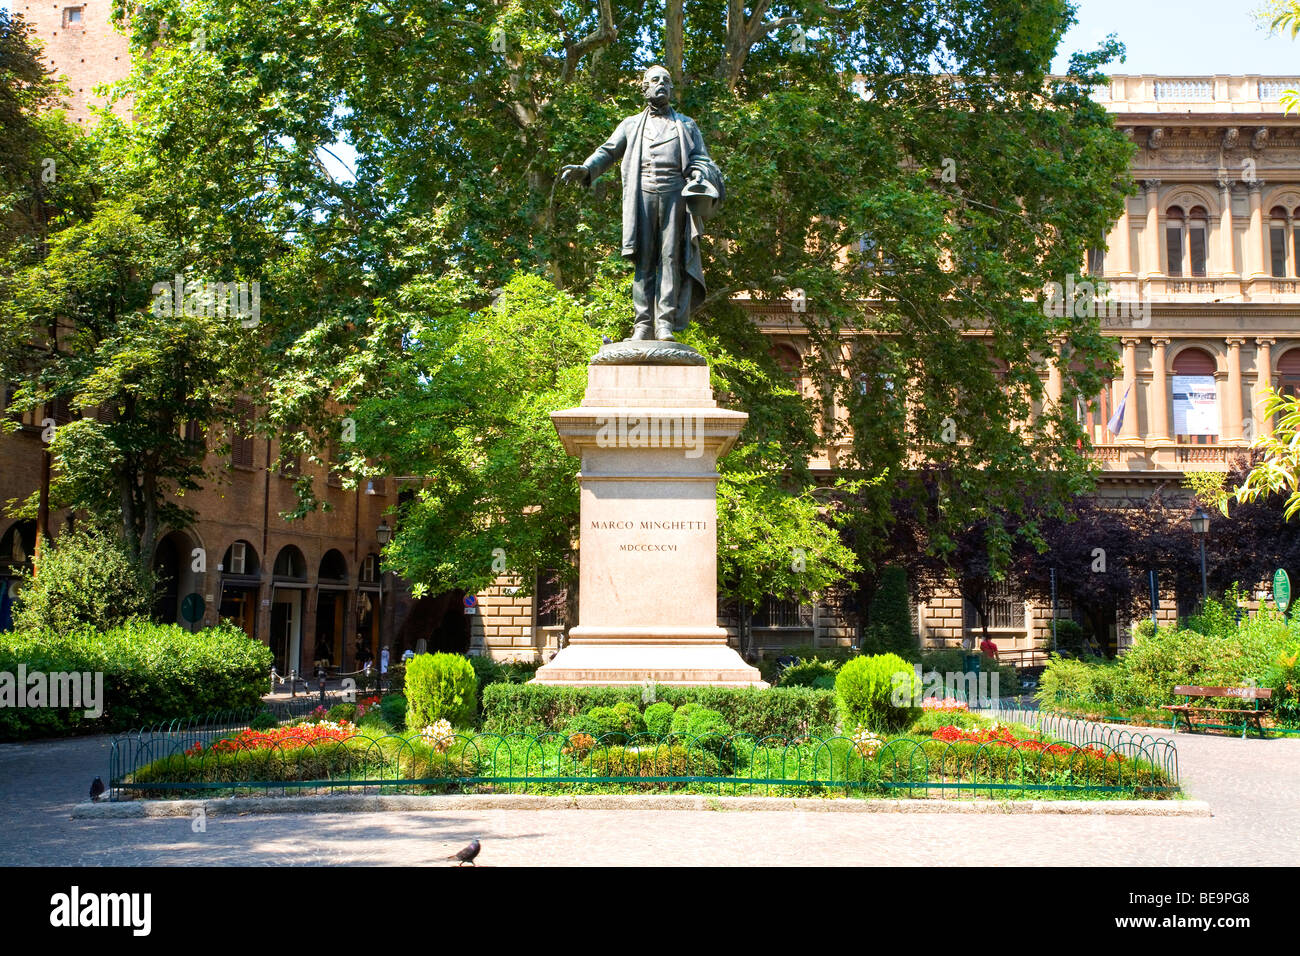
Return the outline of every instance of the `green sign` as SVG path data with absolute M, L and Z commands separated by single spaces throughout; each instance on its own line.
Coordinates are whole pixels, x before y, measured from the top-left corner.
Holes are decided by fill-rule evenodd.
M 181 601 L 181 614 L 184 620 L 189 623 L 194 623 L 202 619 L 206 608 L 205 600 L 198 592 L 192 592 Z
M 1291 584 L 1287 572 L 1280 568 L 1275 571 L 1273 578 L 1273 595 L 1275 605 L 1279 611 L 1285 614 L 1291 602 Z

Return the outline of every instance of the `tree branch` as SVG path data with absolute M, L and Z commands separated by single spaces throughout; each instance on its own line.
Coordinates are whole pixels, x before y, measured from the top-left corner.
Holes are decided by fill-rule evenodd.
M 615 24 L 612 7 L 612 0 L 598 0 L 599 23 L 595 30 L 576 42 L 569 36 L 564 37 L 565 61 L 560 83 L 567 83 L 571 80 L 579 62 L 583 56 L 595 49 L 605 47 L 616 38 L 618 30 Z

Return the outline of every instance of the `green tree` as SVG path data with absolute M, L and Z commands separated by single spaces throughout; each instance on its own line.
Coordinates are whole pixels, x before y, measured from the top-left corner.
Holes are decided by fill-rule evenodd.
M 265 421 L 289 447 L 318 448 L 338 429 L 337 402 L 422 403 L 443 381 L 389 375 L 391 355 L 424 336 L 422 302 L 452 276 L 471 276 L 477 293 L 461 307 L 476 316 L 518 271 L 542 276 L 580 301 L 595 295 L 618 261 L 618 190 L 600 181 L 586 200 L 555 189 L 558 168 L 579 159 L 639 104 L 633 81 L 641 68 L 662 58 L 679 80 L 678 106 L 697 121 L 728 179 L 730 199 L 704 243 L 710 289 L 695 337 L 733 392 L 727 399 L 750 412 L 745 469 L 769 475 L 788 470 L 796 497 L 809 488 L 802 462 L 816 424 L 861 492 L 852 502 L 859 562 L 874 567 L 900 500 L 914 503 L 932 549 L 947 555 L 973 517 L 989 529 L 984 542 L 996 565 L 1010 554 L 1002 513 L 1016 514 L 1027 476 L 1047 473 L 1060 500 L 1085 484 L 1073 403 L 1099 392 L 1114 359 L 1094 313 L 1043 308 L 1043 286 L 1080 271 L 1087 246 L 1101 245 L 1129 187 L 1130 145 L 1087 94 L 1118 44 L 1075 58 L 1065 79 L 1050 78 L 1048 68 L 1073 15 L 1067 0 L 928 0 L 912 3 L 794 5 L 708 0 L 669 4 L 666 13 L 630 0 L 548 3 L 526 0 L 495 6 L 357 4 L 340 0 L 144 0 L 131 8 L 133 127 L 119 132 L 123 154 L 143 165 L 192 252 L 257 269 L 275 305 L 264 338 L 270 412 Z M 797 415 L 763 337 L 734 299 L 745 295 L 790 311 L 812 340 L 806 370 L 815 387 Z M 435 472 L 422 452 L 386 464 L 455 488 L 464 455 Z M 1043 410 L 1042 361 L 1059 351 L 1064 401 Z M 412 556 L 429 545 L 401 539 L 434 531 L 408 520 L 392 552 Z M 445 509 L 463 524 L 487 519 L 462 496 Z M 925 457 L 938 463 L 932 488 L 910 466 Z M 438 366 L 450 394 L 464 389 L 455 369 Z M 522 344 L 519 369 L 533 368 L 533 345 Z
M 20 602 L 14 623 L 19 631 L 49 629 L 61 634 L 67 634 L 86 624 L 105 632 L 135 617 L 148 616 L 154 600 L 155 579 L 148 568 L 141 566 L 114 536 L 83 530 L 62 534 L 42 557 L 39 573 L 25 580 L 20 588 Z

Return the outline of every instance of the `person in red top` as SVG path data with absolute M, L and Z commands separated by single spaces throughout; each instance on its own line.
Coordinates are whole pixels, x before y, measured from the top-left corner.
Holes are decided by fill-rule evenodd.
M 980 650 L 983 654 L 996 657 L 998 652 L 996 644 L 990 638 L 986 637 L 979 643 Z

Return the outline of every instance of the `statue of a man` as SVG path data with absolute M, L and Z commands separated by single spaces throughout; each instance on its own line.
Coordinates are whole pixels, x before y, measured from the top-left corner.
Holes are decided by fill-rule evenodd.
M 589 185 L 615 162 L 622 161 L 623 207 L 622 255 L 634 263 L 634 288 L 635 326 L 631 339 L 673 341 L 673 333 L 685 329 L 693 309 L 702 303 L 705 291 L 700 250 L 701 221 L 712 213 L 726 195 L 721 173 L 709 156 L 696 123 L 669 106 L 673 88 L 669 72 L 659 65 L 645 71 L 641 86 L 648 106 L 641 112 L 623 120 L 606 143 L 597 149 L 582 165 L 566 165 L 560 174 L 563 182 Z

